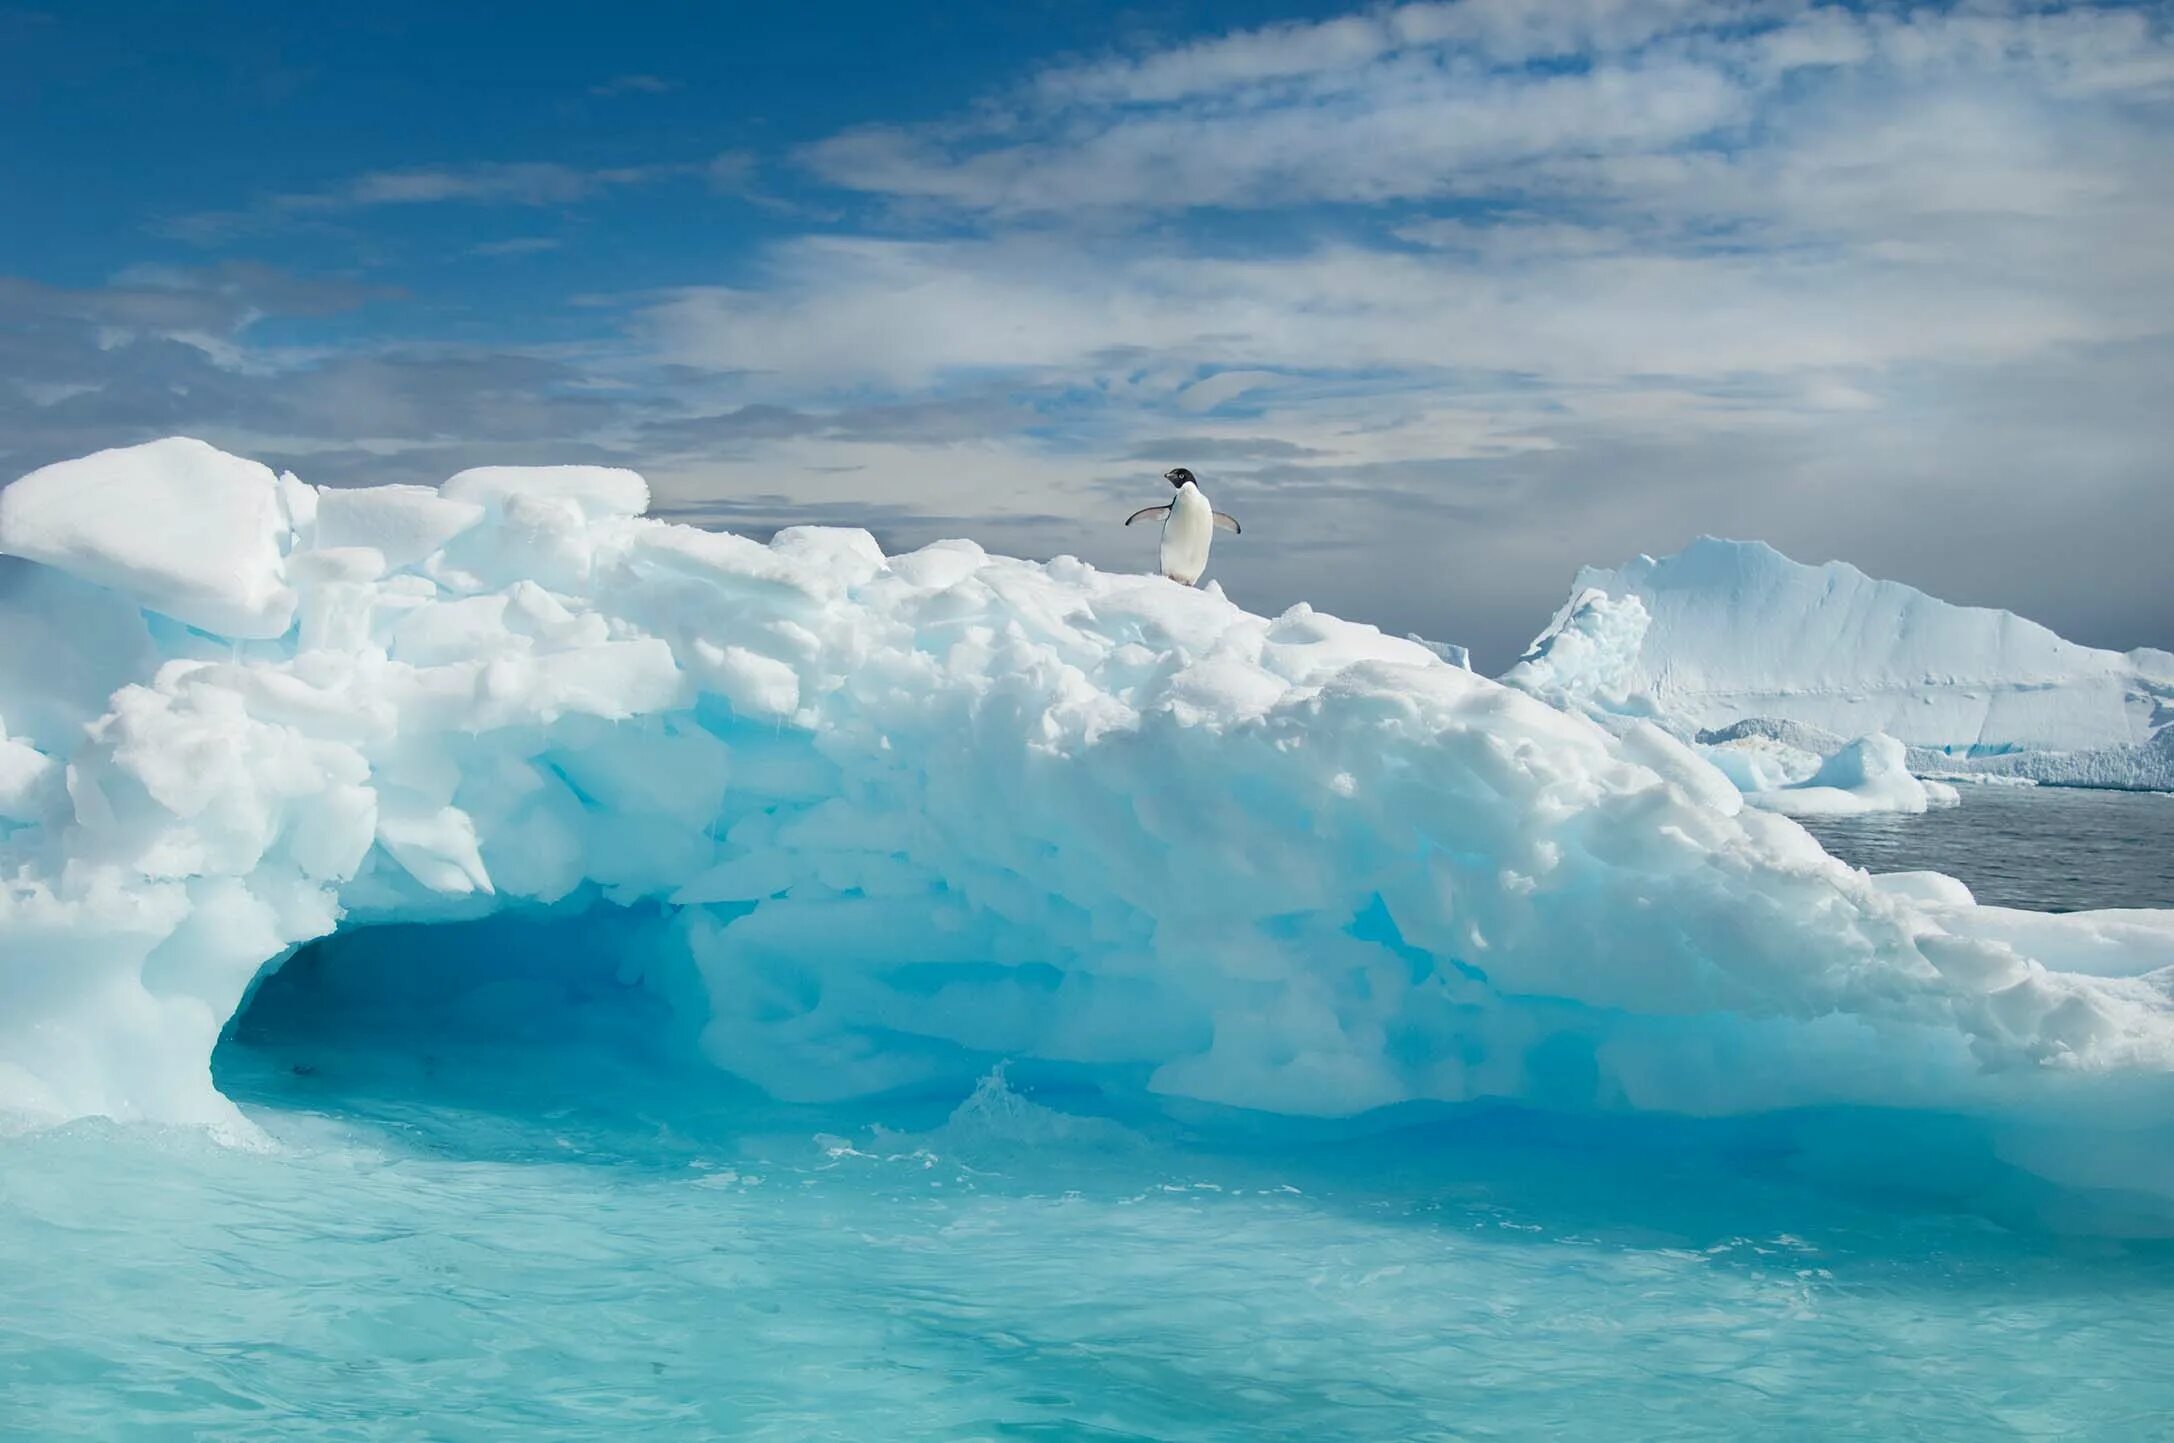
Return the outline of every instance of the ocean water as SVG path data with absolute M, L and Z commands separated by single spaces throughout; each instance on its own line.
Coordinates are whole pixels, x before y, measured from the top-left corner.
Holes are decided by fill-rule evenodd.
M 1930 869 L 1963 879 L 1979 902 L 2053 912 L 2122 907 L 2174 908 L 2174 794 L 2048 787 L 1969 784 L 1959 786 L 1960 806 L 1917 816 L 1884 815 L 1807 820 L 1805 824 L 1834 855 L 1874 871 Z
M 0 1140 L 0 1438 L 1295 1439 L 2162 1438 L 2174 1408 L 2162 1333 L 2174 1304 L 2174 1244 L 2056 1204 L 1953 1120 L 1848 1112 L 1726 1122 L 1549 1116 L 1495 1106 L 1313 1126 L 1227 1115 L 1129 1109 L 1059 1078 L 992 1074 L 973 1090 L 814 1110 L 770 1104 L 689 1060 L 670 1020 L 640 999 L 573 984 L 506 1005 L 534 941 L 517 930 L 439 928 L 377 941 L 369 969 L 306 953 L 264 987 L 215 1059 L 220 1084 L 268 1134 L 258 1151 L 103 1121 Z M 2041 905 L 2152 901 L 2153 861 L 2068 881 L 2064 867 L 2014 865 L 2016 835 L 2108 836 L 2174 799 L 2051 798 L 1971 792 L 1958 812 L 1913 820 L 1890 838 L 1894 865 L 1950 864 L 1986 893 L 2039 876 Z M 415 976 L 442 976 L 465 947 L 504 962 L 470 997 L 418 1008 Z
M 701 1436 L 770 1439 L 1308 1439 L 2162 1436 L 2174 1392 L 2160 1337 L 2174 1294 L 2174 1252 L 2165 1244 L 2011 1230 L 1984 1216 L 1826 1187 L 1753 1139 L 1645 1123 L 1586 1129 L 1503 1111 L 1365 1137 L 1203 1142 L 1179 1130 L 1067 1119 L 994 1079 L 954 1109 L 901 1132 L 676 1095 L 665 1080 L 582 1061 L 583 1092 L 550 1093 L 535 1070 L 487 1050 L 432 1061 L 348 1056 L 303 1079 L 260 1057 L 227 1059 L 279 1147 L 262 1154 L 94 1123 L 0 1145 L 0 1427 L 21 1437 L 414 1438 Z

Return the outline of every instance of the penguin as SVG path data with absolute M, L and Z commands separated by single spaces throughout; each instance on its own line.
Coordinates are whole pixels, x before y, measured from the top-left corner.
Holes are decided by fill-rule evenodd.
M 1215 527 L 1220 527 L 1236 534 L 1243 534 L 1235 517 L 1212 509 L 1189 469 L 1178 466 L 1165 473 L 1164 478 L 1177 492 L 1170 504 L 1142 508 L 1126 519 L 1127 526 L 1145 518 L 1164 517 L 1159 550 L 1159 567 L 1163 576 L 1187 586 L 1195 585 L 1205 569 Z

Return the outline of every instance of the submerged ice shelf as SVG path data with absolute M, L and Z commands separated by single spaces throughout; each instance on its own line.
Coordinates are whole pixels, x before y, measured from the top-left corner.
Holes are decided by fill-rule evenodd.
M 616 975 L 683 1022 L 708 1060 L 780 1099 L 818 1101 L 930 1086 L 962 1088 L 1007 1058 L 1114 1092 L 1320 1116 L 1433 1099 L 1713 1114 L 1840 1102 L 1961 1110 L 1998 1120 L 2042 1172 L 2112 1166 L 2076 1130 L 2161 1127 L 2174 1097 L 2174 916 L 2152 913 L 2019 920 L 1932 878 L 1873 879 L 1830 858 L 1792 821 L 1757 810 L 1691 746 L 1636 720 L 1608 728 L 1448 663 L 1433 649 L 1298 607 L 1273 620 L 1161 579 L 994 557 L 963 541 L 887 558 L 864 531 L 791 528 L 768 544 L 649 519 L 640 477 L 598 467 L 486 468 L 429 488 L 322 489 L 180 438 L 47 467 L 0 496 L 0 574 L 0 1106 L 16 1116 L 145 1118 L 249 1129 L 211 1080 L 212 1047 L 265 971 L 311 940 L 367 926 L 522 915 L 628 919 Z M 2174 1194 L 2143 1161 L 2111 1180 Z M 184 526 L 194 496 L 226 519 Z

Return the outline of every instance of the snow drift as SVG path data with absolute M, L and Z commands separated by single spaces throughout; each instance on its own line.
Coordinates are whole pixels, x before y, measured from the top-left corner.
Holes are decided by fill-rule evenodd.
M 1904 743 L 1913 770 L 1978 771 L 2084 785 L 2174 788 L 2174 654 L 2145 648 L 2123 654 L 2080 646 L 2010 612 L 1951 605 L 1897 582 L 1875 580 L 1845 563 L 1803 566 L 1762 543 L 1702 538 L 1674 556 L 1579 572 L 1564 609 L 1506 680 L 1565 705 L 1654 716 L 1686 738 L 1754 718 L 1797 723 L 1846 739 L 1883 734 Z
M 179 438 L 47 468 L 0 497 L 0 562 L 0 862 L 0 1105 L 20 1116 L 103 1114 L 247 1127 L 210 1081 L 211 1049 L 255 982 L 299 945 L 342 929 L 515 915 L 641 918 L 618 976 L 696 1022 L 708 1057 L 780 1097 L 822 1100 L 973 1080 L 999 1060 L 1063 1067 L 1105 1089 L 1292 1113 L 1345 1114 L 1418 1099 L 1514 1098 L 1549 1106 L 1721 1113 L 1832 1101 L 2111 1117 L 2160 1116 L 2174 1093 L 2174 927 L 2159 913 L 2026 919 L 1973 907 L 1952 883 L 1873 879 L 1830 858 L 1792 821 L 1747 808 L 1724 774 L 1651 724 L 1606 729 L 1450 664 L 1429 648 L 1297 607 L 1272 620 L 1162 579 L 992 557 L 963 541 L 887 558 L 863 531 L 792 528 L 767 544 L 648 519 L 639 477 L 600 468 L 489 468 L 430 489 L 320 490 Z

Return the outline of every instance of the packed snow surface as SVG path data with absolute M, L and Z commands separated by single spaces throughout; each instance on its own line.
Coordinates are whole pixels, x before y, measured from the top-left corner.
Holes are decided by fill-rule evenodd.
M 956 540 L 887 558 L 865 531 L 789 528 L 768 544 L 644 518 L 639 477 L 595 468 L 489 468 L 435 491 L 310 489 L 192 442 L 166 441 L 38 471 L 0 500 L 10 546 L 36 556 L 0 573 L 0 631 L 38 644 L 1 662 L 0 1107 L 32 1116 L 118 1115 L 249 1128 L 211 1082 L 211 1049 L 256 982 L 306 941 L 374 925 L 520 916 L 642 918 L 618 977 L 697 1026 L 706 1057 L 778 1099 L 819 1101 L 970 1082 L 1007 1058 L 1131 1095 L 1326 1116 L 1421 1100 L 1511 1098 L 1549 1107 L 1719 1113 L 1852 1101 L 2008 1115 L 2072 1141 L 2077 1118 L 2137 1127 L 2174 1101 L 2174 940 L 2152 917 L 2013 920 L 1941 889 L 1883 883 L 1829 858 L 1794 821 L 1745 806 L 1737 786 L 1683 742 L 1634 717 L 1608 728 L 1450 664 L 1430 648 L 1298 607 L 1272 620 L 1164 579 L 1005 559 Z M 202 496 L 236 527 L 210 566 L 202 526 L 172 524 Z
M 279 637 L 295 615 L 295 594 L 286 584 L 281 545 L 291 531 L 279 484 L 267 468 L 186 437 L 170 439 L 47 466 L 0 490 L 0 551 L 49 564 L 71 574 L 128 592 L 147 609 L 220 634 L 248 638 Z
M 1702 538 L 1677 555 L 1578 573 L 1563 613 L 1510 678 L 1532 690 L 1619 709 L 1630 696 L 1686 734 L 1754 718 L 1787 719 L 1851 738 L 1880 733 L 1943 759 L 1996 758 L 2017 753 L 2081 754 L 1998 765 L 2003 772 L 2102 785 L 2168 785 L 2167 758 L 2153 742 L 2174 718 L 2174 655 L 2150 649 L 2119 653 L 2080 646 L 2009 612 L 1952 605 L 1897 582 L 1876 580 L 1847 564 L 1801 565 L 1764 544 Z

